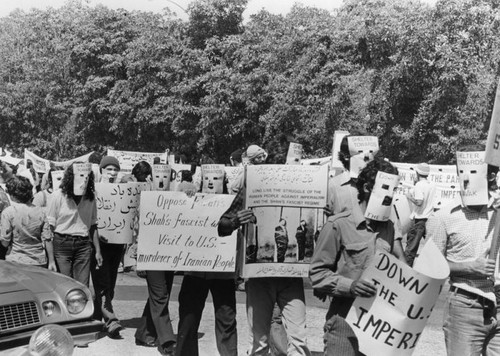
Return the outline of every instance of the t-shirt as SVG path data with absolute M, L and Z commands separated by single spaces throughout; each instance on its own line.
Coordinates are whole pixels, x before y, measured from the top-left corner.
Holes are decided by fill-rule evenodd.
M 77 205 L 74 199 L 68 197 L 59 189 L 54 192 L 47 213 L 47 217 L 50 225 L 54 226 L 56 233 L 80 236 L 89 236 L 89 231 L 91 226 L 97 224 L 97 208 L 95 199 L 91 201 L 82 196 L 80 203 Z
M 24 264 L 39 265 L 47 264 L 47 260 L 43 242 L 51 240 L 52 236 L 46 215 L 42 208 L 29 204 L 23 204 L 12 202 L 11 206 L 5 208 L 1 215 L 0 226 L 0 241 L 11 243 L 11 248 L 10 253 L 6 256 L 6 260 Z
M 434 200 L 436 193 L 436 188 L 435 184 L 425 179 L 419 181 L 415 184 L 414 191 L 414 199 L 419 200 L 424 200 L 421 206 L 415 206 L 413 213 L 413 217 L 416 219 L 428 219 L 433 212 L 434 204 Z

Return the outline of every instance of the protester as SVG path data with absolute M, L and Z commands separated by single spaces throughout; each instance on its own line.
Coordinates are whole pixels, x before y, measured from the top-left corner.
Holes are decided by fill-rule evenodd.
M 237 149 L 230 154 L 230 158 L 231 166 L 236 166 L 234 167 L 241 166 L 242 166 L 242 158 L 243 150 L 241 149 Z
M 416 183 L 413 190 L 409 191 L 406 196 L 409 201 L 414 205 L 411 216 L 413 224 L 408 232 L 405 253 L 406 260 L 411 267 L 412 265 L 417 254 L 421 239 L 425 238 L 426 224 L 427 220 L 433 212 L 436 193 L 436 185 L 428 180 L 430 169 L 429 165 L 426 163 L 420 163 L 415 167 L 416 177 Z
M 245 153 L 246 159 L 248 160 L 248 164 L 258 165 L 259 164 L 265 163 L 268 155 L 266 151 L 260 147 L 256 145 L 250 145 L 247 149 Z M 234 180 L 228 188 L 229 192 L 232 194 L 236 194 L 243 188 L 244 184 L 244 171 L 242 170 L 239 174 Z
M 1 214 L 0 225 L 0 241 L 4 248 L 11 246 L 10 252 L 6 257 L 7 260 L 27 265 L 46 267 L 53 271 L 57 271 L 54 257 L 52 235 L 45 212 L 40 208 L 32 204 L 32 185 L 28 178 L 17 176 L 9 180 L 6 185 L 8 193 L 12 200 L 12 204 L 4 209 Z
M 157 347 L 161 355 L 174 355 L 174 351 L 176 338 L 173 329 L 169 311 L 169 303 L 172 287 L 174 275 L 174 271 L 165 271 L 145 270 L 148 292 L 148 299 L 143 311 L 138 327 L 135 333 L 135 341 L 136 345 L 147 347 Z M 135 182 L 147 182 L 151 183 L 152 175 L 152 169 L 149 163 L 140 160 L 132 169 L 132 175 Z M 138 233 L 138 229 L 134 229 L 134 237 L 137 243 Z
M 489 355 L 500 355 L 500 326 L 497 322 L 500 318 L 498 304 L 499 300 L 498 291 L 499 286 L 498 273 L 495 266 L 498 261 L 498 253 L 493 253 L 496 259 L 488 258 L 492 243 L 495 221 L 497 214 L 493 205 L 496 187 L 496 176 L 498 168 L 484 163 L 484 145 L 461 146 L 457 153 L 457 166 L 459 175 L 461 194 L 455 201 L 443 207 L 428 219 L 427 226 L 427 240 L 433 240 L 448 262 L 450 269 L 450 288 L 444 311 L 443 327 L 447 352 L 448 356 Z M 495 281 L 495 290 L 492 286 Z
M 97 260 L 93 260 L 92 267 L 92 280 L 95 292 L 94 297 L 94 319 L 99 320 L 104 319 L 105 324 L 104 328 L 110 338 L 117 339 L 121 337 L 120 332 L 123 328 L 114 312 L 112 304 L 119 266 L 122 259 L 126 244 L 116 243 L 109 243 L 105 237 L 99 235 L 99 240 L 100 252 L 102 256 L 102 264 L 99 264 Z M 104 156 L 101 160 L 99 167 L 101 175 L 101 181 L 105 183 L 116 183 L 118 174 L 120 170 L 120 165 L 117 159 L 111 156 Z
M 44 208 L 49 206 L 53 191 L 54 191 L 54 185 L 53 174 L 56 170 L 52 168 L 48 172 L 46 180 L 45 188 L 35 194 L 33 199 L 33 203 L 35 206 L 44 207 Z M 58 181 L 56 186 L 60 186 L 60 181 Z
M 359 168 L 363 163 L 356 162 L 356 167 L 351 166 L 352 155 L 349 146 L 349 138 L 357 138 L 361 136 L 348 135 L 342 138 L 338 157 L 345 169 L 345 171 L 329 180 L 328 195 L 328 208 L 326 209 L 327 215 L 334 215 L 348 210 L 352 210 L 352 207 L 357 205 L 358 199 L 357 177 Z M 390 219 L 394 224 L 396 240 L 402 241 L 403 235 L 399 221 L 396 216 L 392 208 Z M 407 263 L 402 245 L 398 243 L 394 247 L 394 255 L 403 262 Z M 381 156 L 380 152 L 370 152 L 368 151 L 364 153 L 364 165 L 368 163 L 376 156 Z
M 13 177 L 12 170 L 8 164 L 0 160 L 0 185 L 0 200 L 0 217 L 3 210 L 10 205 L 10 199 L 2 186 L 8 180 Z M 7 248 L 5 248 L 0 242 L 0 260 L 4 260 L 7 252 Z M 0 220 L 1 223 L 1 217 Z
M 359 175 L 356 184 L 358 192 L 358 203 L 352 205 L 350 209 L 329 218 L 320 233 L 310 266 L 309 274 L 315 294 L 323 300 L 327 297 L 332 297 L 326 319 L 324 340 L 325 346 L 325 356 L 341 356 L 359 355 L 358 344 L 355 334 L 345 320 L 348 312 L 353 302 L 356 297 L 372 297 L 376 291 L 375 285 L 371 282 L 360 278 L 362 273 L 378 249 L 393 253 L 395 242 L 394 225 L 391 220 L 383 221 L 376 221 L 364 218 L 378 172 L 383 172 L 393 175 L 398 175 L 397 169 L 387 162 L 380 159 L 375 159 L 366 165 Z
M 181 181 L 178 185 L 177 184 L 176 191 L 180 191 L 185 193 L 189 196 L 191 196 L 195 195 L 198 189 L 194 183 L 193 182 L 192 174 L 191 171 L 187 170 L 182 170 L 179 172 L 181 175 Z
M 217 348 L 221 356 L 238 356 L 236 312 L 235 280 L 236 276 L 234 272 L 185 272 L 179 296 L 179 318 L 176 353 L 177 356 L 199 356 L 198 339 L 198 331 L 208 293 L 211 292 L 215 313 L 215 331 Z M 182 186 L 177 190 L 187 189 L 186 193 L 191 195 L 191 187 L 187 184 Z M 223 187 L 223 192 L 227 193 L 227 187 Z M 202 178 L 202 189 L 204 180 Z
M 97 224 L 97 208 L 94 193 L 94 183 L 93 174 L 90 170 L 87 177 L 81 181 L 75 177 L 74 171 L 75 163 L 66 168 L 60 189 L 54 192 L 47 213 L 48 221 L 54 234 L 53 246 L 56 263 L 59 271 L 63 274 L 71 277 L 89 287 L 90 263 L 92 256 L 92 245 L 94 246 L 95 258 L 99 266 L 103 263 L 98 241 Z
M 305 341 L 305 298 L 302 278 L 282 277 L 266 277 L 264 278 L 249 278 L 246 283 L 247 301 L 247 316 L 252 335 L 252 345 L 248 355 L 266 355 L 269 351 L 269 344 L 271 325 L 273 318 L 273 309 L 277 303 L 282 315 L 283 325 L 287 335 L 288 344 L 287 355 L 311 355 Z M 219 222 L 218 229 L 219 236 L 228 236 L 235 230 L 244 225 L 256 223 L 256 218 L 251 209 L 244 209 L 246 189 L 244 178 L 234 187 L 240 187 L 230 208 L 224 213 Z M 258 146 L 252 144 L 246 151 L 250 164 L 263 164 L 267 157 L 267 152 Z

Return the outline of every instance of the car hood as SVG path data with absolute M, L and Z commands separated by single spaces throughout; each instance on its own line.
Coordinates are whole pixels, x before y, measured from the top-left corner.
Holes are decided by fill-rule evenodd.
M 56 289 L 58 285 L 61 285 L 67 283 L 69 278 L 61 274 L 50 271 L 44 268 L 28 266 L 6 261 L 0 260 L 0 294 L 14 292 L 24 290 L 29 290 L 36 293 L 50 292 Z

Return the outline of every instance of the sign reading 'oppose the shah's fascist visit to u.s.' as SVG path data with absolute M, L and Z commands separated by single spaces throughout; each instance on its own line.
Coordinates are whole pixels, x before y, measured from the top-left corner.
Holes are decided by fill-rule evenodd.
M 236 270 L 236 232 L 229 236 L 223 237 L 218 236 L 217 228 L 220 217 L 230 206 L 234 198 L 234 195 L 212 194 L 197 194 L 191 198 L 183 192 L 161 191 L 150 191 L 141 193 L 137 262 L 137 268 L 141 270 L 164 270 L 218 272 L 231 272 Z

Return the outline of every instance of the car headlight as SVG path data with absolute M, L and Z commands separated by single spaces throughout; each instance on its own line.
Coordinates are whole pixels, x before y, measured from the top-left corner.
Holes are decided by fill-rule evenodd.
M 66 298 L 66 305 L 69 313 L 72 314 L 76 314 L 81 313 L 84 309 L 88 301 L 86 294 L 81 290 L 79 289 L 74 289 L 67 293 Z

